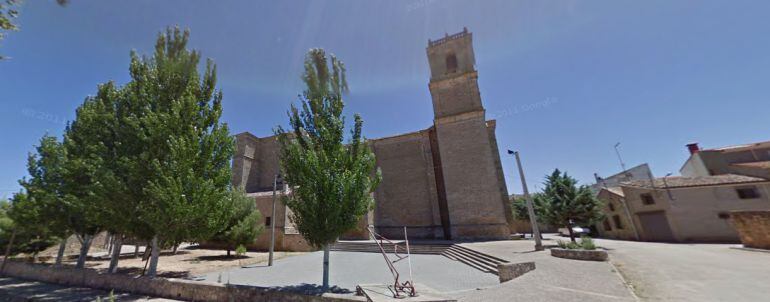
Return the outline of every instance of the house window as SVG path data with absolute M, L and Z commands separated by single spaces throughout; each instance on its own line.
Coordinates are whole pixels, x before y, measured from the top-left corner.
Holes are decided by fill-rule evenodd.
M 610 211 L 615 211 L 615 208 L 613 203 L 611 202 L 609 202 L 608 206 Z
M 750 186 L 752 187 L 746 187 L 736 188 L 736 191 L 740 199 L 752 199 L 759 198 L 760 196 L 758 191 L 756 187 Z
M 644 205 L 651 205 L 655 204 L 655 201 L 653 197 L 650 193 L 645 193 L 640 195 L 641 200 Z
M 616 228 L 622 230 L 624 227 L 620 219 L 620 217 L 619 215 L 615 215 L 612 217 Z
M 269 216 L 265 218 L 265 225 L 266 227 L 270 227 L 272 221 L 271 220 L 271 216 L 270 218 Z
M 609 220 L 605 218 L 603 222 L 603 226 L 605 231 L 611 231 L 612 229 L 611 225 Z
M 457 70 L 458 64 L 457 59 L 454 53 L 449 53 L 451 54 L 448 54 L 445 60 L 446 65 L 447 73 L 455 73 Z

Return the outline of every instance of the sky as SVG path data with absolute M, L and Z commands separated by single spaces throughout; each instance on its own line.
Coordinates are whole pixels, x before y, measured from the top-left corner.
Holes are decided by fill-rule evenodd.
M 95 94 L 97 85 L 111 80 L 121 85 L 129 81 L 128 67 L 130 50 L 150 55 L 157 35 L 170 25 L 191 30 L 190 46 L 217 63 L 218 85 L 224 94 L 222 118 L 234 133 L 248 131 L 260 137 L 271 135 L 275 125 L 287 125 L 286 111 L 302 90 L 300 76 L 304 54 L 309 48 L 322 47 L 346 62 L 350 93 L 346 99 L 346 114 L 360 113 L 365 121 L 364 134 L 371 139 L 428 128 L 434 118 L 428 86 L 429 70 L 425 50 L 428 40 L 467 29 L 472 32 L 482 101 L 489 119 L 497 119 L 497 137 L 509 193 L 520 193 L 521 187 L 514 159 L 504 152 L 508 149 L 520 150 L 530 190 L 541 188 L 544 176 L 557 168 L 567 172 L 584 184 L 592 184 L 594 172 L 606 177 L 621 170 L 613 145 L 617 144 L 627 167 L 648 162 L 656 176 L 677 171 L 688 157 L 685 144 L 696 141 L 706 148 L 770 140 L 770 24 L 770 1 L 653 0 L 469 1 L 430 0 L 376 1 L 179 1 L 114 1 L 74 0 L 64 8 L 49 0 L 26 0 L 21 7 L 18 32 L 11 32 L 0 44 L 0 54 L 11 58 L 0 63 L 0 198 L 19 191 L 18 179 L 26 176 L 26 157 L 45 133 L 59 136 L 85 97 Z

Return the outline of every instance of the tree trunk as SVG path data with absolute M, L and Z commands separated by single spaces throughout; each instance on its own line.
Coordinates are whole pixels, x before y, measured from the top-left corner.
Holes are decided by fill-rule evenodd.
M 175 255 L 177 254 L 177 250 L 179 246 L 178 244 L 173 246 L 172 254 Z
M 8 261 L 9 256 L 17 233 L 16 228 L 12 231 L 12 234 L 8 244 L 6 247 L 6 249 L 2 266 L 0 266 L 0 273 L 1 275 L 4 271 L 5 266 Z
M 323 279 L 322 290 L 323 292 L 327 292 L 329 288 L 329 259 L 330 249 L 329 244 L 325 244 L 323 249 L 324 253 L 323 264 Z
M 62 265 L 62 261 L 64 256 L 64 254 L 66 247 L 67 238 L 65 236 L 65 238 L 61 240 L 57 254 L 56 260 L 55 261 L 55 265 L 56 267 L 60 267 Z
M 113 235 L 112 254 L 108 270 L 108 273 L 116 273 L 121 252 L 122 248 L 122 242 L 123 236 L 119 234 L 115 234 L 117 235 Z
M 231 250 L 229 249 L 225 250 L 227 251 L 227 257 L 230 257 L 231 255 Z
M 81 248 L 79 257 L 76 266 L 76 268 L 84 268 L 87 256 L 87 254 L 90 248 L 90 246 L 92 242 L 92 236 L 90 235 L 85 235 L 82 240 L 81 243 Z
M 570 237 L 572 243 L 576 242 L 572 227 L 571 225 L 568 225 L 568 230 Z
M 138 242 L 133 243 L 135 244 L 134 254 L 134 258 L 138 258 L 139 256 L 139 247 L 140 247 L 138 243 Z
M 160 251 L 160 247 L 159 247 L 157 235 L 153 237 L 151 244 L 151 256 L 149 262 L 148 276 L 151 277 L 155 277 L 157 273 L 157 266 L 159 258 Z

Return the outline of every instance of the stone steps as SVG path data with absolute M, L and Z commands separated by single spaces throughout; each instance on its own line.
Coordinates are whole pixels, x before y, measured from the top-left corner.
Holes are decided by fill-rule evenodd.
M 339 241 L 332 245 L 329 250 L 333 251 L 362 252 L 379 253 L 381 252 L 377 243 L 370 241 Z M 415 254 L 432 254 L 436 255 L 440 254 L 451 246 L 451 243 L 410 243 L 410 253 Z M 392 253 L 394 250 L 394 244 L 383 243 L 382 246 L 386 253 Z M 405 247 L 403 244 L 399 244 L 398 253 L 406 253 Z
M 507 263 L 508 261 L 482 253 L 459 245 L 453 245 L 441 254 L 450 259 L 461 262 L 481 271 L 498 275 L 499 273 L 497 268 L 498 264 Z

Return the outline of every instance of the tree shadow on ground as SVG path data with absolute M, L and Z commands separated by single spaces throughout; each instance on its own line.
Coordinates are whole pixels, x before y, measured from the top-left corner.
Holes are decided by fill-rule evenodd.
M 303 283 L 302 284 L 296 285 L 283 286 L 269 287 L 269 289 L 281 292 L 290 292 L 299 293 L 307 295 L 314 295 L 319 296 L 325 293 L 344 294 L 348 294 L 353 293 L 351 290 L 339 287 L 335 285 L 330 287 L 328 291 L 324 292 L 322 286 L 323 285 Z
M 245 255 L 238 256 L 240 255 L 233 255 L 229 256 L 225 255 L 208 255 L 204 256 L 201 256 L 189 259 L 184 259 L 183 261 L 191 262 L 198 261 L 229 261 L 238 260 L 248 259 L 253 258 Z
M 187 271 L 158 271 L 157 277 L 170 278 L 174 278 L 185 279 L 190 278 L 190 273 Z M 134 267 L 129 267 L 123 268 L 119 267 L 117 271 L 118 274 L 121 274 L 135 276 L 141 276 L 144 268 Z M 99 272 L 106 272 L 108 269 L 103 269 Z

